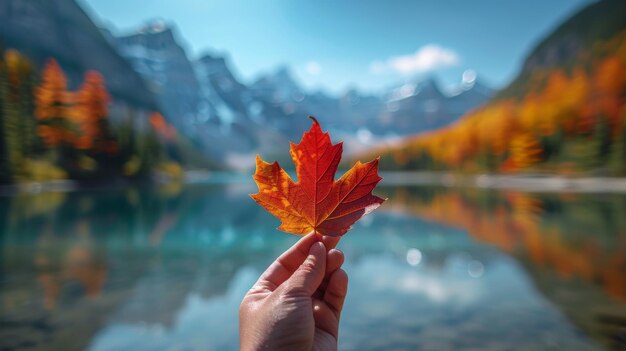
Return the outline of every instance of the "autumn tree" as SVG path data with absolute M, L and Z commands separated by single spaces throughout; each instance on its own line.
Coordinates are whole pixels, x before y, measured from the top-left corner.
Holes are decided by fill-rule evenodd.
M 149 120 L 150 124 L 159 137 L 165 141 L 173 141 L 176 137 L 176 129 L 167 122 L 161 113 L 157 112 L 154 112 L 150 115 Z
M 39 123 L 38 132 L 46 147 L 54 147 L 63 144 L 73 144 L 75 139 L 76 131 L 73 125 L 72 120 L 71 104 L 72 96 L 67 90 L 67 78 L 56 60 L 50 58 L 47 62 L 43 70 L 41 83 L 37 88 L 35 93 L 36 103 L 35 115 Z
M 542 149 L 540 144 L 535 137 L 526 131 L 517 135 L 512 139 L 510 147 L 510 160 L 515 170 L 516 169 L 523 169 L 535 164 L 541 160 L 543 150 Z
M 595 91 L 594 102 L 597 114 L 606 117 L 609 128 L 616 131 L 619 121 L 620 106 L 624 104 L 624 89 L 626 86 L 626 66 L 624 63 L 624 58 L 621 58 L 616 55 L 612 55 L 598 62 L 594 76 L 594 87 Z
M 76 94 L 75 105 L 73 108 L 72 118 L 79 128 L 79 134 L 75 141 L 75 147 L 82 150 L 86 150 L 90 149 L 97 152 L 106 151 L 112 152 L 115 144 L 112 139 L 108 123 L 108 105 L 110 101 L 110 97 L 106 89 L 103 77 L 97 71 L 88 71 L 85 75 L 84 83 Z

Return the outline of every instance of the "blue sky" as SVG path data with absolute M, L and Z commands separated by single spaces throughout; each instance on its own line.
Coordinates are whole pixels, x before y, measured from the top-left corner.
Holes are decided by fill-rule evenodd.
M 449 0 L 445 1 L 375 0 L 332 1 L 278 0 L 78 0 L 97 21 L 114 28 L 114 32 L 123 33 L 131 31 L 149 19 L 160 18 L 176 25 L 178 34 L 192 58 L 205 52 L 227 55 L 235 74 L 245 82 L 253 80 L 261 73 L 273 70 L 280 65 L 289 65 L 298 80 L 308 88 L 338 92 L 354 86 L 367 91 L 376 91 L 404 81 L 427 75 L 436 75 L 445 87 L 459 81 L 464 71 L 471 70 L 493 87 L 502 87 L 515 76 L 525 56 L 539 40 L 590 0 L 538 0 L 534 1 L 492 0 Z

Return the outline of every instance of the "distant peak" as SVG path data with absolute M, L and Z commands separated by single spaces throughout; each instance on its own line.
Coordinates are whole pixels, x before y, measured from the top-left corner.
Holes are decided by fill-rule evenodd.
M 297 86 L 296 80 L 294 78 L 289 67 L 285 66 L 280 66 L 270 73 L 262 74 L 257 78 L 256 83 L 269 83 L 274 85 L 289 86 L 293 88 Z
M 219 72 L 223 73 L 232 74 L 228 62 L 227 57 L 215 54 L 209 53 L 204 53 L 200 58 L 196 60 L 196 63 L 200 65 L 210 72 L 215 73 Z
M 493 94 L 495 90 L 489 84 L 485 84 L 484 80 L 473 70 L 466 70 L 463 74 L 459 83 L 455 84 L 450 90 L 451 95 L 453 96 L 471 92 L 474 93 L 478 93 L 487 96 L 489 96 Z
M 216 62 L 225 63 L 226 60 L 224 56 L 222 56 L 210 53 L 204 53 L 198 60 L 198 61 L 205 62 Z
M 139 28 L 138 32 L 144 34 L 152 34 L 170 31 L 171 29 L 167 22 L 161 18 L 156 18 L 158 19 L 153 19 L 146 22 L 143 26 Z
M 433 76 L 427 76 L 427 77 L 423 79 L 418 82 L 418 87 L 422 89 L 427 87 L 432 88 L 438 89 L 438 84 L 437 79 Z
M 471 69 L 466 69 L 462 74 L 462 81 L 465 83 L 472 83 L 476 80 L 478 76 L 477 72 Z
M 286 66 L 279 66 L 275 71 L 273 75 L 274 77 L 284 79 L 292 80 L 292 75 L 290 69 Z

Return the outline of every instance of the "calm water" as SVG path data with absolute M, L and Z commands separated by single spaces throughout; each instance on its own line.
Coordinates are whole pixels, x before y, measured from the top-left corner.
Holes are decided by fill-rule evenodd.
M 427 187 L 388 187 L 377 192 L 391 199 L 376 212 L 363 220 L 339 243 L 346 256 L 345 269 L 350 276 L 349 293 L 341 323 L 340 350 L 601 350 L 626 348 L 626 195 L 535 194 Z M 251 184 L 202 184 L 196 185 L 65 193 L 49 193 L 0 199 L 0 350 L 238 350 L 237 308 L 242 297 L 266 266 L 298 238 L 274 230 L 279 223 L 246 196 L 255 190 Z

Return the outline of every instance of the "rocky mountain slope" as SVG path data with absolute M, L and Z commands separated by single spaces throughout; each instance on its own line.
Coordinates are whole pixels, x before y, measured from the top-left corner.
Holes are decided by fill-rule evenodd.
M 66 72 L 73 88 L 83 79 L 83 73 L 93 68 L 106 77 L 107 88 L 117 100 L 149 110 L 154 110 L 157 105 L 154 96 L 147 88 L 144 82 L 127 61 L 118 54 L 82 9 L 72 0 L 51 0 L 41 1 L 19 0 L 2 0 L 0 4 L 0 48 L 12 48 L 20 51 L 41 67 L 48 58 L 54 57 Z
M 453 96 L 442 93 L 435 80 L 418 81 L 398 86 L 376 95 L 350 90 L 337 96 L 322 92 L 310 92 L 302 88 L 287 67 L 281 67 L 251 82 L 244 82 L 234 74 L 227 57 L 210 52 L 199 57 L 192 57 L 185 49 L 183 33 L 179 33 L 172 24 L 159 20 L 148 21 L 133 32 L 119 33 L 112 29 L 99 29 L 74 0 L 6 0 L 0 3 L 0 47 L 18 49 L 40 66 L 50 57 L 58 59 L 74 86 L 80 82 L 85 71 L 91 69 L 101 72 L 116 103 L 123 102 L 163 113 L 166 119 L 203 151 L 218 161 L 230 165 L 242 165 L 241 160 L 251 159 L 250 154 L 260 152 L 270 157 L 283 153 L 275 146 L 286 145 L 287 140 L 298 140 L 308 125 L 307 115 L 313 115 L 337 136 L 345 139 L 348 152 L 386 138 L 391 138 L 440 127 L 457 119 L 461 114 L 485 101 L 493 92 L 485 87 L 478 93 L 478 83 Z M 251 166 L 249 161 L 242 166 Z

